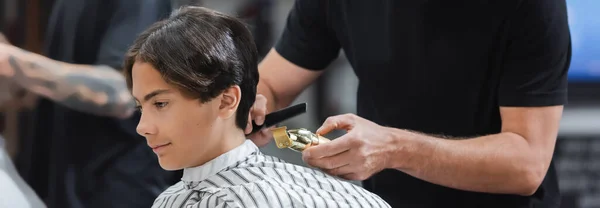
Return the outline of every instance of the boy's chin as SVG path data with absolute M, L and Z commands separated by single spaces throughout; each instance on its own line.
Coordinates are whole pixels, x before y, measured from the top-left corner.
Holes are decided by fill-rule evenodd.
M 165 170 L 170 171 L 174 171 L 184 169 L 181 166 L 168 161 L 165 161 L 161 159 L 159 159 L 159 165 Z

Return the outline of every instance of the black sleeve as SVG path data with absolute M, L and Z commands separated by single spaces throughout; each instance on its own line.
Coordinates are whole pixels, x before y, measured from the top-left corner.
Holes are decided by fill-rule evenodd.
M 571 56 L 571 42 L 567 16 L 566 4 L 565 0 L 523 0 L 517 11 L 511 19 L 508 46 L 499 86 L 499 106 L 541 106 L 564 105 L 567 101 L 567 79 Z
M 328 10 L 328 1 L 322 0 L 296 0 L 293 7 L 288 15 L 286 24 L 282 34 L 275 46 L 276 51 L 289 61 L 301 67 L 313 70 L 322 70 L 334 60 L 338 56 L 340 49 L 340 45 L 328 22 L 327 16 Z
M 106 65 L 121 70 L 124 56 L 129 47 L 134 41 L 137 36 L 152 24 L 162 19 L 167 17 L 170 12 L 170 0 L 130 0 L 122 1 L 118 1 L 112 1 L 115 5 L 114 13 L 110 19 L 110 23 L 101 41 L 101 45 L 98 54 L 96 64 L 101 65 Z

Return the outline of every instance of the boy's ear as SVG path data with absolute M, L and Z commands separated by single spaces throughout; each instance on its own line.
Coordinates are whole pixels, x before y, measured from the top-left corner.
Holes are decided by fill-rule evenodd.
M 223 91 L 221 95 L 221 100 L 219 108 L 219 116 L 223 118 L 229 118 L 232 116 L 234 116 L 241 99 L 241 90 L 239 86 L 235 85 L 235 86 L 230 87 Z

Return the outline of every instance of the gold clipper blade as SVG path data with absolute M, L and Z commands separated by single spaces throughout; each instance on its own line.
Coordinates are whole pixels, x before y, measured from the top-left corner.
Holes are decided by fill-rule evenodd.
M 290 138 L 287 132 L 287 127 L 285 126 L 281 126 L 283 127 L 278 127 L 271 130 L 277 147 L 281 149 L 291 147 L 293 143 L 292 139 Z
M 329 139 L 313 133 L 308 130 L 304 129 L 295 129 L 287 130 L 286 125 L 281 127 L 275 128 L 271 130 L 277 147 L 281 149 L 286 148 L 292 149 L 292 150 L 300 152 L 304 151 L 306 148 L 330 141 Z

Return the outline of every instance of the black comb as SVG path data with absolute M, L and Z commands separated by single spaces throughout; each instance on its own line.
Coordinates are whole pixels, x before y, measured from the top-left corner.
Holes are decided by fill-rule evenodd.
M 301 103 L 296 105 L 285 108 L 278 111 L 276 111 L 266 115 L 265 118 L 264 123 L 261 125 L 257 125 L 253 120 L 252 122 L 253 128 L 251 134 L 255 133 L 265 128 L 268 128 L 280 123 L 291 118 L 304 113 L 306 112 L 306 103 Z

